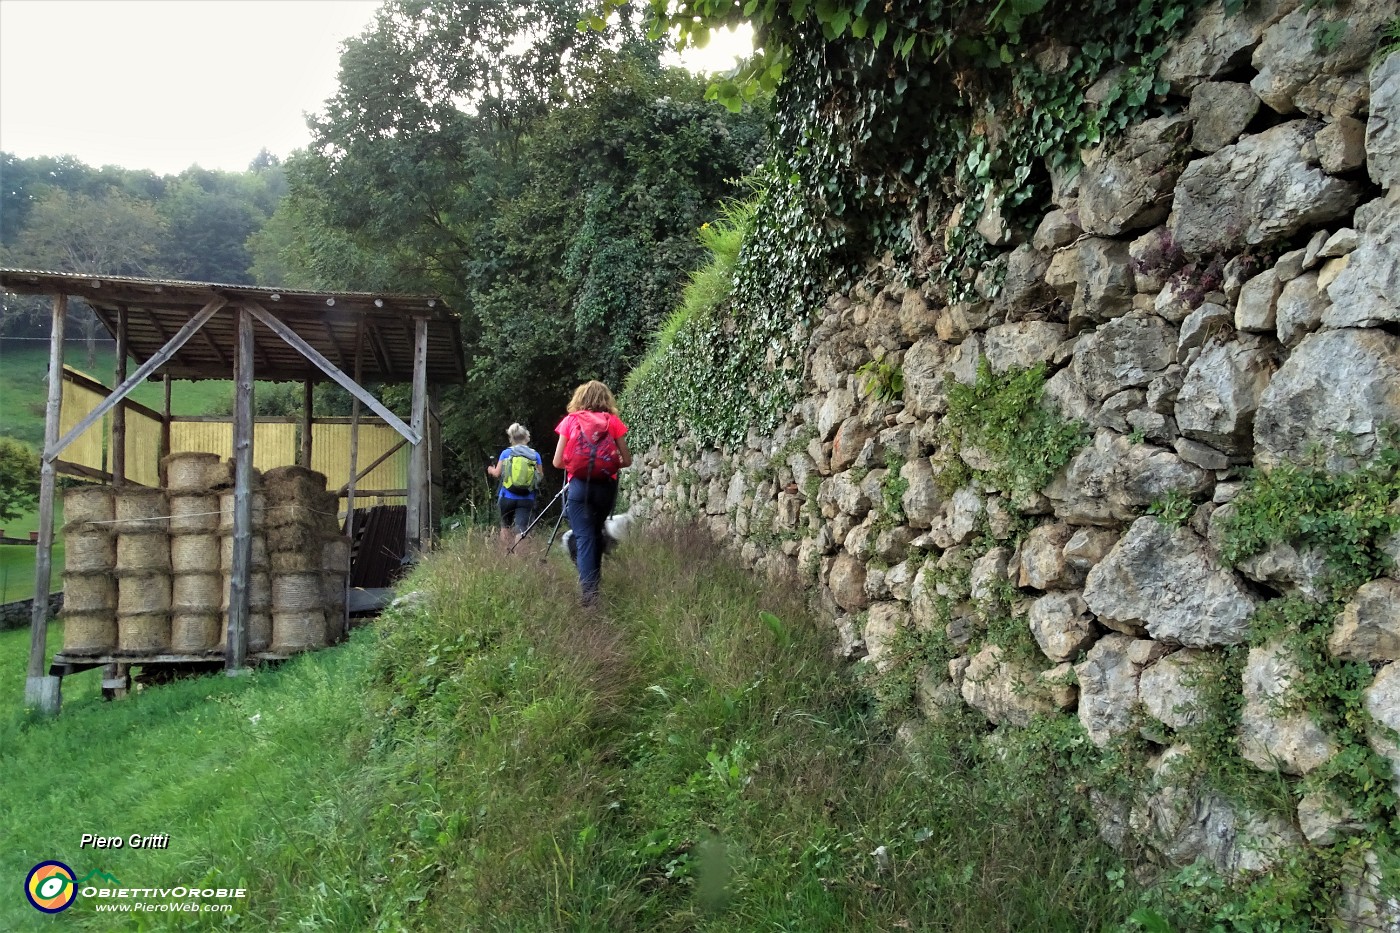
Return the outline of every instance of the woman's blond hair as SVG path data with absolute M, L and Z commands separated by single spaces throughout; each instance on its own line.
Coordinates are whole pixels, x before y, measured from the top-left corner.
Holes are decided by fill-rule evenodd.
M 530 441 L 530 432 L 522 425 L 518 423 L 512 423 L 507 431 L 508 438 L 513 445 L 528 445 Z
M 595 379 L 579 386 L 574 392 L 567 408 L 568 413 L 582 411 L 607 412 L 617 416 L 618 412 L 615 399 L 610 389 L 603 383 Z

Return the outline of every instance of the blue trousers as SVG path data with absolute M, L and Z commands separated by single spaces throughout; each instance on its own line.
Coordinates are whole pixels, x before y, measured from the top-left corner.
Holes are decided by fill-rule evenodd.
M 570 481 L 565 496 L 565 511 L 577 545 L 577 567 L 579 572 L 582 600 L 586 606 L 596 603 L 600 581 L 604 541 L 604 523 L 613 510 L 616 501 L 618 486 L 617 481 L 599 480 L 585 481 L 576 479 Z

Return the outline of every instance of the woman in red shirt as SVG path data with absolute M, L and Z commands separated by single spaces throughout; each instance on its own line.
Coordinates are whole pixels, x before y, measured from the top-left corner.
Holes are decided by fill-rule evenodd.
M 605 522 L 615 506 L 618 488 L 617 471 L 632 464 L 632 457 L 624 439 L 629 427 L 618 418 L 615 397 L 605 384 L 595 380 L 578 386 L 568 406 L 568 414 L 555 429 L 559 436 L 552 464 L 566 471 L 567 482 L 564 506 L 577 546 L 577 560 L 583 604 L 589 608 L 596 604 L 601 573 Z

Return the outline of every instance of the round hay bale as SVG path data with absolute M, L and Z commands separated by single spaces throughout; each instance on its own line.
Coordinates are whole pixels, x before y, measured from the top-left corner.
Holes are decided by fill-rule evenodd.
M 312 532 L 318 537 L 323 536 L 324 516 L 314 504 L 307 500 L 281 500 L 270 498 L 265 517 L 265 524 L 270 529 L 290 526 L 304 528 Z
M 221 607 L 224 600 L 223 592 L 224 578 L 216 573 L 196 573 L 192 574 L 178 574 L 173 578 L 172 593 L 172 609 L 176 612 L 217 612 Z
M 273 625 L 271 611 L 263 610 L 255 610 L 250 612 L 247 622 L 248 632 L 248 652 L 255 653 L 267 651 L 271 645 Z M 227 645 L 228 614 L 224 612 L 221 618 L 220 643 L 221 647 Z
M 340 498 L 337 492 L 329 491 L 322 495 L 317 505 L 323 530 L 327 537 L 333 537 L 340 536 L 342 532 L 340 512 Z
M 234 494 L 231 490 L 219 493 L 219 511 L 218 526 L 220 533 L 231 534 L 233 530 Z M 266 502 L 265 493 L 253 489 L 250 493 L 250 509 L 251 523 L 253 530 L 259 530 L 264 527 L 266 519 Z
M 117 536 L 116 561 L 116 573 L 120 576 L 137 576 L 158 573 L 168 573 L 171 569 L 171 539 L 162 534 L 121 534 Z
M 177 452 L 166 457 L 161 464 L 166 479 L 165 486 L 172 493 L 206 493 L 210 488 L 210 471 L 218 468 L 222 462 L 218 454 L 203 452 Z
M 65 490 L 63 500 L 66 528 L 76 530 L 96 530 L 86 528 L 88 522 L 92 522 L 104 528 L 114 520 L 114 503 L 112 487 L 104 485 L 86 485 L 72 487 Z
M 321 570 L 329 572 L 347 573 L 349 569 L 351 548 L 350 539 L 344 536 L 337 536 L 328 539 L 323 543 L 321 555 Z
M 265 571 L 269 568 L 268 545 L 265 536 L 261 533 L 255 533 L 252 538 L 251 561 L 252 569 L 256 571 Z M 220 546 L 220 568 L 226 574 L 231 571 L 233 560 L 233 539 L 230 535 L 219 538 Z
M 218 497 L 214 495 L 182 495 L 169 497 L 170 510 L 168 528 L 170 535 L 208 534 L 213 533 L 219 528 L 220 513 Z
M 273 552 L 304 552 L 317 555 L 317 567 L 319 567 L 319 553 L 324 536 L 317 530 L 304 524 L 287 524 L 268 527 L 265 533 L 268 551 Z
M 334 572 L 323 572 L 321 576 L 323 600 L 327 606 L 344 606 L 346 595 L 346 574 Z
M 324 474 L 296 465 L 289 465 L 268 470 L 263 476 L 264 487 L 272 498 L 277 500 L 300 499 L 312 500 L 314 496 L 326 492 L 327 480 Z
M 175 611 L 171 617 L 171 648 L 174 653 L 196 654 L 218 652 L 222 646 L 220 638 L 222 628 L 220 614 L 215 611 Z
M 63 653 L 74 655 L 95 655 L 111 651 L 117 645 L 118 628 L 115 614 L 111 611 L 78 612 L 65 609 L 62 615 L 63 627 Z
M 208 468 L 206 472 L 206 478 L 209 490 L 214 491 L 233 488 L 235 480 L 235 467 L 233 459 L 228 459 Z M 249 480 L 251 489 L 260 489 L 262 485 L 262 472 L 255 468 L 250 468 Z
M 123 486 L 114 493 L 114 530 L 119 534 L 164 534 L 167 530 L 168 501 L 164 490 L 133 486 Z
M 272 603 L 272 578 L 267 572 L 254 572 L 249 575 L 248 587 L 250 611 L 257 612 L 270 610 Z M 221 584 L 222 588 L 219 606 L 221 610 L 225 611 L 229 608 L 232 589 L 229 576 L 223 576 Z
M 117 625 L 117 646 L 119 651 L 134 654 L 152 654 L 167 650 L 170 644 L 171 622 L 169 614 L 165 612 L 136 614 L 118 614 L 116 621 Z
M 109 574 L 82 574 L 64 573 L 64 608 L 65 612 L 84 613 L 104 612 L 110 614 L 115 610 L 117 603 L 116 580 Z
M 219 571 L 221 561 L 218 536 L 212 534 L 175 536 L 170 539 L 171 566 L 175 574 L 215 573 Z
M 65 565 L 68 572 L 76 574 L 87 574 L 112 573 L 116 564 L 116 540 L 114 536 L 105 531 L 77 531 L 65 533 Z
M 298 573 L 272 577 L 272 606 L 275 613 L 279 612 L 290 613 L 319 609 L 322 605 L 322 587 L 319 573 Z
M 291 550 L 283 551 L 273 550 L 270 554 L 271 573 L 276 576 L 314 572 L 321 571 L 321 562 L 318 556 L 314 552 L 306 550 Z
M 172 589 L 171 576 L 163 574 L 147 574 L 149 575 L 121 577 L 118 582 L 118 616 L 132 615 L 163 614 L 170 612 Z
M 272 616 L 272 651 L 297 651 L 326 646 L 326 621 L 324 612 L 319 609 L 296 611 L 273 611 Z

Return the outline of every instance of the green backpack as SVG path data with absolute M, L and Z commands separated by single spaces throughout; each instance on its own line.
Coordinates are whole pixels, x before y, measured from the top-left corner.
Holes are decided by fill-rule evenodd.
M 532 493 L 539 480 L 535 451 L 522 445 L 510 447 L 507 458 L 502 466 L 501 477 L 503 488 L 516 495 L 527 495 Z

